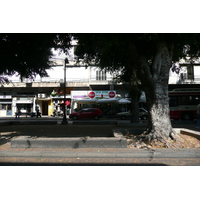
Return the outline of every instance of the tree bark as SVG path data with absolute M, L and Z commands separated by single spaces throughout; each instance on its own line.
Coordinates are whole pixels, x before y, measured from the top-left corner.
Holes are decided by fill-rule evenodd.
M 174 137 L 174 133 L 172 127 L 170 118 L 169 114 L 169 110 L 168 95 L 166 92 L 166 89 L 162 89 L 162 83 L 160 86 L 156 85 L 156 89 L 146 90 L 146 95 L 148 99 L 147 103 L 149 112 L 148 125 L 148 132 L 147 130 L 149 140 L 156 139 L 160 139 L 162 138 L 167 139 L 172 138 Z
M 133 123 L 139 123 L 139 100 L 141 92 L 140 92 L 139 88 L 135 85 L 134 86 L 133 84 L 132 89 L 130 93 L 132 98 L 131 105 L 131 111 L 132 115 L 130 120 L 132 124 Z
M 171 65 L 172 61 L 172 53 L 173 49 L 172 46 L 168 46 L 164 43 L 158 43 L 157 47 L 153 62 L 152 62 L 150 66 L 145 57 L 140 56 L 140 66 L 142 69 L 140 74 L 140 78 L 142 83 L 145 87 L 145 91 L 147 100 L 147 104 L 149 113 L 148 124 L 147 137 L 149 140 L 158 139 L 165 139 L 174 138 L 174 133 L 173 131 L 169 114 L 168 82 L 169 76 L 169 69 Z

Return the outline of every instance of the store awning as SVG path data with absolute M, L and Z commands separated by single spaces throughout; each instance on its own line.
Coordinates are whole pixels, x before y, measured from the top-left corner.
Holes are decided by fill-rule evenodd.
M 98 102 L 94 99 L 77 99 L 73 101 L 75 102 L 84 104 L 85 103 L 96 103 Z
M 99 99 L 98 98 L 97 103 L 117 103 L 118 101 L 118 99 Z
M 122 104 L 130 104 L 132 102 L 126 99 L 123 98 L 117 101 L 119 102 L 117 103 Z
M 0 104 L 12 104 L 12 101 L 0 101 Z
M 117 103 L 118 101 L 118 99 L 78 99 L 80 100 L 77 99 L 73 101 L 76 101 L 74 102 L 81 103 Z

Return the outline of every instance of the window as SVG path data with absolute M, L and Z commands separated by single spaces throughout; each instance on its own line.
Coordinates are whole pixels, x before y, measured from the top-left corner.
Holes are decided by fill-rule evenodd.
M 177 101 L 177 97 L 175 96 L 170 96 L 169 105 L 169 106 L 173 107 L 178 105 Z
M 103 70 L 101 71 L 96 71 L 96 80 L 106 80 L 107 79 L 106 74 L 107 73 Z

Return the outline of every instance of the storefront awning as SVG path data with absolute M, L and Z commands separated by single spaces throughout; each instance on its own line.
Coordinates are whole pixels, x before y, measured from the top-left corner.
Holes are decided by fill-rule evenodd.
M 99 99 L 98 98 L 97 103 L 118 103 L 118 99 Z
M 118 103 L 121 104 L 130 104 L 131 102 L 131 101 L 123 98 L 119 100 Z
M 12 104 L 12 101 L 0 101 L 0 104 Z
M 84 104 L 85 103 L 96 103 L 98 102 L 94 99 L 78 99 L 74 100 L 75 102 Z
M 114 103 L 125 104 L 129 104 L 132 102 L 128 100 L 123 98 L 121 99 L 113 98 L 115 99 L 74 99 L 74 102 L 79 103 L 83 103 L 81 104 L 88 103 Z
M 83 103 L 118 103 L 118 99 L 75 99 L 74 102 L 85 104 Z

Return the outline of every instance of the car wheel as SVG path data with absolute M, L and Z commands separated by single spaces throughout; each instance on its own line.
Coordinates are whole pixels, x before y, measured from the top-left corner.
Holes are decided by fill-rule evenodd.
M 182 119 L 185 120 L 191 120 L 192 117 L 191 117 L 190 113 L 185 113 L 182 115 Z
M 77 116 L 73 116 L 73 120 L 77 120 Z
M 100 118 L 97 116 L 95 116 L 94 119 L 97 120 Z
M 145 115 L 143 115 L 142 118 L 142 120 L 147 120 L 147 116 Z

